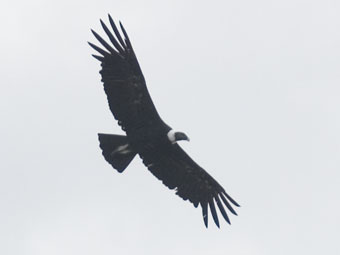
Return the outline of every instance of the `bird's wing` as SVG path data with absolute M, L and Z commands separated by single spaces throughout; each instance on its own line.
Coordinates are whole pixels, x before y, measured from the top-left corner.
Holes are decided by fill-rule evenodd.
M 93 55 L 96 59 L 100 61 L 102 68 L 100 72 L 101 74 L 110 109 L 118 123 L 124 130 L 128 131 L 147 125 L 152 125 L 153 122 L 160 119 L 147 89 L 144 77 L 141 70 L 127 33 L 120 22 L 120 27 L 124 37 L 122 37 L 110 15 L 109 16 L 109 21 L 115 36 L 101 19 L 100 21 L 102 26 L 112 45 L 108 43 L 93 30 L 91 31 L 104 48 L 103 49 L 91 43 L 88 44 L 101 55 Z
M 225 207 L 232 213 L 237 215 L 230 203 L 238 207 L 238 203 L 233 200 L 225 191 L 221 185 L 202 168 L 190 158 L 182 148 L 177 143 L 166 146 L 162 146 L 140 153 L 143 162 L 154 175 L 163 182 L 164 185 L 171 189 L 176 189 L 176 194 L 185 200 L 189 200 L 196 207 L 200 204 L 202 208 L 202 212 L 205 225 L 208 226 L 208 207 L 209 207 L 213 218 L 217 226 L 219 227 L 219 222 L 216 210 L 216 204 L 225 220 L 230 224 L 230 221 L 226 212 Z

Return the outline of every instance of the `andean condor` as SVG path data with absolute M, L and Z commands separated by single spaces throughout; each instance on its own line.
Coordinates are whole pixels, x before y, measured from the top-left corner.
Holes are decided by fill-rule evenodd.
M 225 220 L 230 224 L 224 205 L 232 213 L 237 215 L 230 203 L 239 206 L 225 191 L 223 187 L 187 155 L 183 149 L 176 142 L 180 140 L 190 140 L 183 132 L 176 132 L 161 119 L 154 105 L 147 89 L 145 80 L 128 36 L 121 22 L 120 27 L 124 37 L 122 37 L 110 15 L 109 21 L 115 37 L 101 19 L 99 20 L 112 45 L 109 44 L 92 29 L 92 33 L 105 49 L 99 47 L 91 43 L 88 44 L 101 55 L 92 55 L 101 62 L 101 76 L 110 109 L 121 128 L 126 132 L 126 136 L 98 133 L 101 150 L 105 160 L 109 163 L 119 172 L 123 172 L 137 153 L 147 168 L 170 189 L 175 189 L 177 195 L 185 200 L 189 200 L 196 207 L 201 204 L 204 222 L 206 227 L 208 226 L 208 205 L 215 223 L 219 228 L 219 222 L 215 205 L 216 204 Z

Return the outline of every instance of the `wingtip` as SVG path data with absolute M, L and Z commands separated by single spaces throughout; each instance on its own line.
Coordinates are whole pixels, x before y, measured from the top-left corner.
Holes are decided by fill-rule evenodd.
M 236 201 L 232 199 L 233 200 L 229 200 L 233 203 L 233 205 L 237 207 L 241 207 L 241 205 L 236 202 Z M 230 199 L 230 196 L 229 197 Z
M 93 48 L 96 46 L 92 43 L 88 41 L 86 42 Z
M 219 222 L 217 222 L 215 221 L 216 226 L 220 229 L 220 225 Z
M 104 59 L 105 58 L 97 55 L 92 54 L 92 56 L 96 59 L 101 62 L 103 62 Z
M 99 47 L 90 42 L 87 43 L 91 46 L 91 47 L 102 55 L 104 56 L 108 56 L 110 54 Z
M 226 197 L 225 198 L 224 194 L 221 194 L 220 196 L 223 202 L 228 209 L 232 214 L 237 215 L 236 211 L 235 211 L 228 201 Z
M 230 220 L 225 210 L 219 197 L 220 196 L 216 196 L 215 198 L 218 208 L 219 208 L 222 215 L 225 220 L 228 224 L 230 224 Z
M 95 32 L 92 28 L 91 30 L 92 34 L 98 39 L 98 37 L 100 37 L 97 32 Z
M 109 14 L 108 15 L 109 21 L 114 23 L 112 16 Z
M 121 21 L 119 21 L 119 23 L 120 27 L 124 34 L 124 31 L 126 34 L 125 29 Z
M 233 204 L 238 207 L 240 207 L 240 205 L 230 196 L 229 196 L 224 190 L 223 193 L 229 201 Z
M 124 27 L 121 21 L 119 21 L 119 25 L 121 29 L 123 32 L 124 34 L 125 30 Z
M 204 218 L 204 223 L 206 228 L 208 228 L 208 218 L 206 215 Z
M 98 35 L 93 29 L 90 29 L 91 32 L 94 36 Z
M 206 226 L 207 229 L 208 227 L 208 203 L 201 203 L 202 210 L 202 214 L 205 226 Z
M 219 221 L 215 206 L 213 199 L 212 198 L 209 202 L 209 206 L 210 208 L 211 214 L 215 223 L 218 228 L 220 228 Z

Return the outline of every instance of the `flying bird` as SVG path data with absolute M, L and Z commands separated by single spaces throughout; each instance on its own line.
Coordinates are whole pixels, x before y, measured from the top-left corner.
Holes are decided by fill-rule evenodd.
M 219 227 L 216 204 L 224 219 L 230 224 L 226 208 L 233 214 L 237 215 L 231 204 L 238 207 L 238 203 L 230 197 L 219 183 L 194 161 L 187 154 L 176 142 L 189 139 L 185 133 L 175 131 L 161 119 L 153 103 L 147 88 L 145 80 L 129 38 L 123 26 L 120 21 L 120 32 L 109 14 L 110 29 L 100 20 L 101 25 L 111 43 L 110 44 L 94 31 L 92 33 L 102 46 L 101 48 L 89 42 L 89 45 L 100 55 L 91 55 L 101 62 L 101 75 L 110 110 L 126 135 L 105 134 L 99 133 L 98 136 L 101 150 L 106 161 L 111 164 L 113 168 L 122 173 L 137 154 L 151 173 L 160 180 L 170 189 L 175 189 L 177 195 L 183 199 L 188 200 L 196 207 L 201 206 L 205 226 L 208 227 L 208 207 L 215 223 Z

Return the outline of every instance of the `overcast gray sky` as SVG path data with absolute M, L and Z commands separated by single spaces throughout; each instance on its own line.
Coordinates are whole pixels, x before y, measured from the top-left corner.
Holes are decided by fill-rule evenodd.
M 236 1 L 114 1 L 11 1 L 3 0 L 0 11 L 1 43 L 0 81 L 1 88 L 0 179 L 0 253 L 25 255 L 82 254 L 231 254 L 236 255 L 339 254 L 340 170 L 340 2 L 336 0 Z M 90 32 L 91 27 L 103 35 L 98 19 L 107 20 L 107 13 L 122 21 L 131 39 L 156 107 L 164 120 L 171 126 L 188 134 L 192 142 L 181 144 L 192 157 L 224 186 L 228 193 L 242 205 L 230 226 L 223 221 L 219 230 L 210 219 L 209 230 L 204 227 L 201 211 L 176 196 L 149 173 L 137 157 L 123 174 L 119 174 L 102 158 L 97 139 L 97 132 L 121 133 L 109 110 L 99 75 L 99 62 L 90 56 L 93 52 L 86 42 L 95 40 Z

